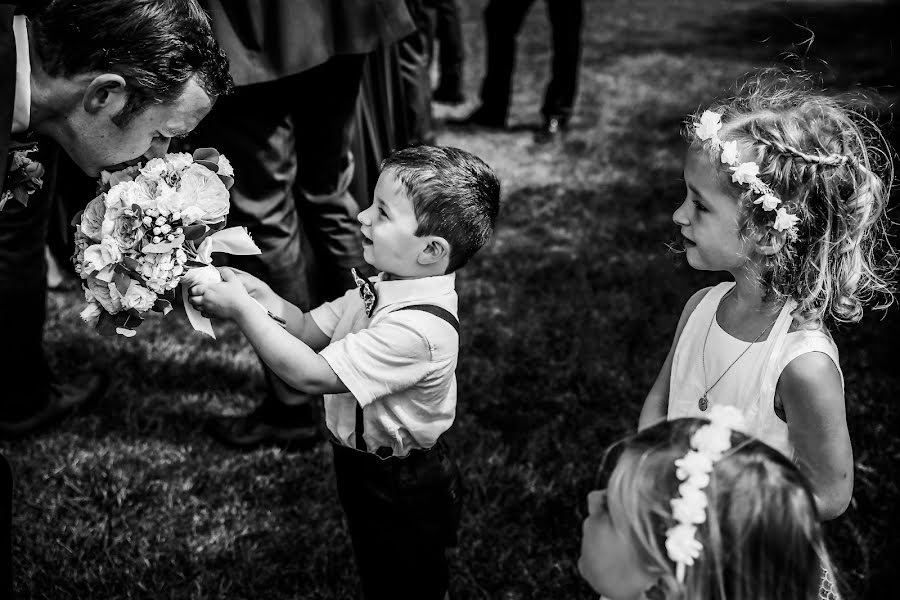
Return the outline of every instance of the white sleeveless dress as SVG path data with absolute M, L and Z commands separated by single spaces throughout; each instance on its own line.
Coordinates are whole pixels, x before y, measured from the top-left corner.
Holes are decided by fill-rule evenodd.
M 699 400 L 707 389 L 724 373 L 723 377 L 707 394 L 710 406 L 722 404 L 735 406 L 743 412 L 748 426 L 747 433 L 763 441 L 793 460 L 794 454 L 789 438 L 787 425 L 775 412 L 775 391 L 781 372 L 793 359 L 810 352 L 821 352 L 830 357 L 836 366 L 843 382 L 837 348 L 830 336 L 819 330 L 799 330 L 788 333 L 792 320 L 791 313 L 797 303 L 791 300 L 786 303 L 766 339 L 752 344 L 735 338 L 727 333 L 719 326 L 715 317 L 721 299 L 734 286 L 734 282 L 724 282 L 709 290 L 690 316 L 677 343 L 672 364 L 667 418 L 704 417 L 709 413 L 699 409 Z M 705 379 L 702 358 L 706 331 L 706 369 Z M 725 373 L 729 366 L 746 349 L 745 354 Z

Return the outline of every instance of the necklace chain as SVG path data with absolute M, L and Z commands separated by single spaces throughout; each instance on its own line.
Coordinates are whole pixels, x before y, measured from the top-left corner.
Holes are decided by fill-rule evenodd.
M 780 316 L 780 309 L 777 317 L 758 334 L 754 340 L 743 350 L 716 380 L 709 388 L 708 386 L 698 401 L 698 406 L 701 411 L 706 411 L 709 405 L 708 393 L 721 381 L 728 372 L 749 350 L 762 336 L 768 330 L 774 326 Z M 704 385 L 706 385 L 707 377 L 705 362 L 706 347 L 710 331 L 713 323 L 716 319 L 718 308 L 717 304 L 710 320 L 704 340 L 701 358 L 703 370 L 703 377 Z M 730 294 L 733 289 L 728 292 Z

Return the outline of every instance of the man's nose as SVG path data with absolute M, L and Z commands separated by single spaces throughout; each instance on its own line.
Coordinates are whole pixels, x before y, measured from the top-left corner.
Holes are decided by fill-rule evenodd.
M 167 153 L 170 144 L 171 138 L 155 138 L 150 147 L 144 155 L 145 158 L 149 159 L 162 157 Z

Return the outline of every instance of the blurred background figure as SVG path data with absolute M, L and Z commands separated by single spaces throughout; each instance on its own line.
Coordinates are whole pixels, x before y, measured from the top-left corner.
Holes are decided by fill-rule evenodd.
M 484 21 L 487 41 L 486 52 L 486 72 L 482 83 L 479 107 L 465 119 L 448 121 L 449 125 L 476 126 L 490 128 L 505 128 L 509 109 L 512 79 L 515 63 L 516 39 L 533 0 L 490 0 L 484 12 Z M 572 114 L 578 85 L 583 7 L 583 0 L 547 0 L 546 4 L 552 31 L 552 59 L 551 78 L 546 88 L 541 113 L 544 120 L 534 139 L 539 142 L 551 141 L 567 128 Z
M 426 0 L 425 4 L 430 13 L 434 39 L 438 46 L 438 83 L 431 98 L 435 101 L 456 106 L 466 101 L 463 91 L 463 71 L 465 54 L 460 15 L 459 0 Z
M 366 55 L 381 44 L 390 43 L 414 31 L 404 1 L 347 0 L 337 3 L 320 0 L 294 0 L 231 2 L 209 0 L 203 3 L 211 16 L 216 37 L 227 53 L 237 89 L 233 95 L 221 99 L 190 141 L 195 146 L 214 146 L 229 158 L 237 174 L 228 225 L 245 225 L 263 252 L 259 257 L 229 257 L 229 264 L 248 271 L 268 282 L 277 293 L 304 309 L 337 296 L 353 285 L 350 268 L 364 268 L 357 216 L 360 200 L 349 193 L 355 170 L 351 143 Z M 267 392 L 261 405 L 248 415 L 214 417 L 207 426 L 212 436 L 239 449 L 271 444 L 298 449 L 310 448 L 321 438 L 310 397 L 293 390 L 266 369 Z

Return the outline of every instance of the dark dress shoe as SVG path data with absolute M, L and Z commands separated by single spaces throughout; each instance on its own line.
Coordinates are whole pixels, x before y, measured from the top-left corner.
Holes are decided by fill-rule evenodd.
M 432 100 L 436 102 L 452 105 L 458 105 L 464 103 L 466 99 L 465 96 L 459 88 L 451 88 L 440 86 L 432 93 Z
M 0 438 L 7 439 L 17 439 L 40 432 L 72 415 L 93 405 L 100 399 L 107 387 L 107 376 L 102 373 L 82 373 L 66 383 L 51 383 L 49 396 L 47 404 L 31 416 L 16 421 L 0 420 Z
M 286 423 L 282 421 L 276 424 L 268 416 L 265 408 L 261 407 L 246 415 L 240 416 L 216 416 L 209 419 L 206 425 L 206 430 L 213 438 L 227 446 L 241 450 L 250 450 L 262 447 L 277 447 L 292 451 L 303 451 L 311 449 L 324 439 L 316 423 Z
M 468 116 L 461 119 L 447 119 L 444 124 L 454 127 L 474 127 L 490 129 L 506 129 L 506 120 L 505 116 L 496 115 L 489 112 L 483 107 L 479 107 Z
M 534 139 L 535 143 L 548 143 L 558 139 L 567 128 L 567 122 L 557 117 L 551 117 L 546 119 L 541 127 L 535 134 Z

